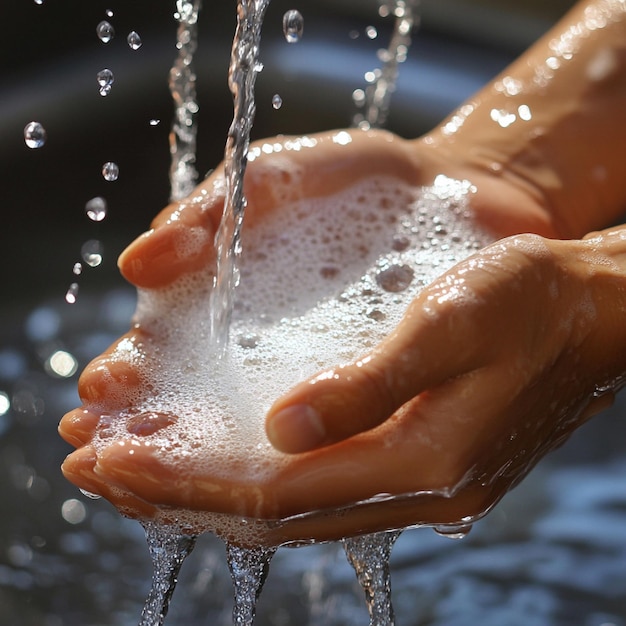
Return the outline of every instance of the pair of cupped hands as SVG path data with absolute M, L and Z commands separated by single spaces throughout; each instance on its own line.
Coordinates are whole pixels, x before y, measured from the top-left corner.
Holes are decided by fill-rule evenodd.
M 493 243 L 462 261 L 428 285 L 413 301 L 406 303 L 406 314 L 396 329 L 359 362 L 343 365 L 299 384 L 275 402 L 265 419 L 267 436 L 276 449 L 294 455 L 331 446 L 360 469 L 356 474 L 330 475 L 320 466 L 316 479 L 339 489 L 346 504 L 361 499 L 363 484 L 376 484 L 383 493 L 404 494 L 417 492 L 446 494 L 443 513 L 436 507 L 431 516 L 440 520 L 469 519 L 487 510 L 546 453 L 563 442 L 574 429 L 611 403 L 623 367 L 619 336 L 626 295 L 618 266 L 626 257 L 626 242 L 618 229 L 584 235 L 563 232 L 540 191 L 505 170 L 496 171 L 443 156 L 429 139 L 404 140 L 385 131 L 349 131 L 350 140 L 338 145 L 335 132 L 321 135 L 300 150 L 269 150 L 247 165 L 245 190 L 248 204 L 245 228 L 251 228 L 269 211 L 283 210 L 276 189 L 296 169 L 300 174 L 290 184 L 292 198 L 332 194 L 367 176 L 386 175 L 417 186 L 430 185 L 438 174 L 471 182 L 476 190 L 470 198 L 471 220 L 492 235 Z M 200 186 L 209 191 L 195 207 L 170 220 L 176 205 L 169 206 L 156 218 L 149 236 L 139 238 L 120 258 L 121 271 L 135 286 L 158 289 L 182 272 L 215 260 L 212 245 L 182 265 L 168 246 L 169 229 L 201 227 L 214 232 L 218 226 L 224 200 L 219 168 Z M 359 434 L 383 424 L 400 430 L 392 446 L 350 446 Z M 429 521 L 431 501 L 424 500 L 425 511 L 415 511 L 416 521 Z M 262 143 L 286 145 L 289 139 L 279 138 Z

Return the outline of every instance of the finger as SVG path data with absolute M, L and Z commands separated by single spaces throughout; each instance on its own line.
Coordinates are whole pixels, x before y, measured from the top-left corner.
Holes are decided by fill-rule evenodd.
M 190 200 L 170 205 L 154 220 L 152 229 L 141 235 L 124 250 L 118 260 L 118 265 L 123 276 L 134 285 L 141 288 L 158 288 L 170 284 L 183 274 L 199 270 L 209 265 L 214 257 L 214 238 L 223 205 L 223 197 L 214 189 L 213 193 L 204 194 L 198 191 L 198 196 Z
M 81 407 L 73 410 L 64 415 L 60 422 L 58 429 L 60 436 L 68 443 L 77 448 L 91 441 L 99 422 L 100 416 Z
M 425 306 L 425 294 L 413 303 L 395 332 L 378 346 L 368 357 L 354 363 L 325 372 L 296 386 L 272 406 L 266 418 L 266 432 L 271 443 L 279 450 L 289 453 L 304 452 L 340 441 L 381 424 L 405 403 L 425 390 L 432 388 L 451 378 L 476 368 L 486 359 L 485 351 L 471 338 L 481 336 L 472 330 L 472 314 L 459 307 L 444 306 L 438 315 L 433 315 Z

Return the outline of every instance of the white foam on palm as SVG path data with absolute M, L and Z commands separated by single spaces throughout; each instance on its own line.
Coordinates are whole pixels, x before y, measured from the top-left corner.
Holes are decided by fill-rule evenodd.
M 210 348 L 208 304 L 210 292 L 209 272 L 188 273 L 166 289 L 141 291 L 136 319 L 151 334 L 147 348 L 126 341 L 117 348 L 115 358 L 132 363 L 150 386 L 150 396 L 137 405 L 128 397 L 129 412 L 158 411 L 178 416 L 177 422 L 145 438 L 160 457 L 182 477 L 187 473 L 241 480 L 268 478 L 291 458 L 272 449 L 264 433 L 264 416 L 273 402 L 295 384 L 325 369 L 355 360 L 367 353 L 398 324 L 409 302 L 432 280 L 490 240 L 474 225 L 468 213 L 468 200 L 474 190 L 468 181 L 456 181 L 440 176 L 432 187 L 414 188 L 393 178 L 370 178 L 331 196 L 296 201 L 269 214 L 247 231 L 244 224 L 241 284 L 238 288 L 228 350 L 224 357 L 216 361 Z M 98 447 L 110 444 L 110 435 L 122 439 L 134 439 L 125 429 L 124 419 L 112 419 L 107 438 L 94 442 Z

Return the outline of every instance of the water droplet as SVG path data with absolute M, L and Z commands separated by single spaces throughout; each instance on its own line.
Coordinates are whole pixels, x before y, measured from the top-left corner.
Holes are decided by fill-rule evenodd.
M 456 540 L 462 539 L 466 537 L 472 529 L 472 524 L 467 525 L 453 526 L 438 526 L 433 528 L 434 531 L 441 536 L 449 539 Z
M 96 32 L 99 39 L 104 43 L 108 43 L 112 40 L 115 35 L 115 31 L 112 25 L 108 21 L 104 20 L 99 22 L 96 28 Z
M 376 277 L 377 283 L 386 291 L 395 293 L 403 291 L 411 284 L 414 276 L 414 271 L 409 265 L 402 265 L 394 264 L 380 271 Z
M 66 302 L 73 305 L 76 301 L 79 289 L 79 284 L 74 282 L 70 286 L 67 291 L 65 295 Z
M 288 10 L 283 17 L 283 30 L 285 38 L 288 43 L 297 43 L 302 38 L 304 25 L 304 21 L 300 12 L 296 10 Z
M 127 38 L 127 42 L 129 46 L 132 50 L 138 50 L 142 45 L 142 41 L 139 35 L 136 31 L 131 31 Z
M 109 69 L 103 69 L 97 73 L 97 81 L 100 88 L 100 93 L 103 97 L 110 93 L 114 80 L 113 72 Z
M 105 162 L 102 167 L 102 175 L 105 180 L 110 182 L 118 180 L 119 175 L 119 166 L 114 162 Z
M 273 108 L 277 110 L 281 108 L 282 104 L 282 99 L 280 95 L 279 94 L 275 94 L 272 99 L 272 104 Z
M 149 125 L 153 127 L 158 125 L 160 124 L 160 120 L 158 119 L 152 119 L 149 121 Z
M 42 5 L 43 4 L 43 0 L 34 0 L 35 4 L 40 5 Z
M 40 123 L 34 121 L 27 124 L 24 129 L 24 137 L 27 147 L 34 149 L 42 147 L 45 143 L 46 139 L 46 131 Z
M 377 38 L 378 34 L 377 29 L 373 26 L 369 26 L 365 28 L 365 33 L 368 38 L 372 40 Z
M 81 246 L 81 255 L 84 261 L 91 267 L 96 267 L 102 263 L 102 243 L 98 240 L 88 240 Z
M 94 197 L 86 203 L 85 208 L 86 213 L 89 218 L 93 221 L 98 222 L 102 221 L 106 217 L 107 211 L 107 203 L 105 199 L 101 197 Z
M 114 14 L 112 10 L 111 9 L 107 9 L 105 12 L 106 16 L 110 18 L 113 17 Z
M 76 262 L 73 267 L 73 270 L 72 270 L 75 275 L 80 275 L 82 272 L 82 265 L 80 262 Z

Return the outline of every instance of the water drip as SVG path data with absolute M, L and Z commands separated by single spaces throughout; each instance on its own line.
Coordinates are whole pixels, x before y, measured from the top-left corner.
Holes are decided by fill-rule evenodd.
M 394 626 L 394 615 L 391 597 L 391 591 L 389 563 L 392 547 L 402 531 L 391 531 L 343 539 L 342 543 L 348 560 L 356 572 L 357 578 L 365 593 L 367 607 L 370 617 L 370 626 Z
M 256 610 L 256 603 L 268 574 L 270 562 L 277 548 L 266 548 L 262 547 L 248 548 L 227 544 L 227 558 L 234 589 L 233 624 L 237 626 L 252 626 Z
M 184 534 L 171 527 L 152 522 L 143 522 L 149 549 L 153 564 L 153 572 L 152 585 L 141 615 L 139 626 L 161 626 L 168 611 L 171 598 L 176 586 L 178 574 L 183 563 L 195 546 L 196 537 Z

